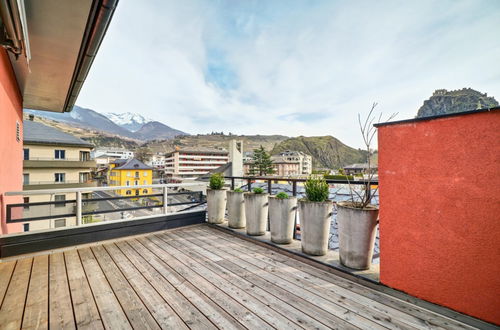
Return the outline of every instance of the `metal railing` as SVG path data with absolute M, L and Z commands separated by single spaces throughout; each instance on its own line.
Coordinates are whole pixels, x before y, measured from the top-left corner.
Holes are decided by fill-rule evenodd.
M 133 211 L 147 209 L 162 208 L 162 214 L 168 214 L 168 206 L 192 205 L 188 209 L 204 204 L 205 200 L 202 191 L 167 192 L 169 188 L 182 188 L 192 186 L 200 186 L 200 184 L 194 184 L 186 183 L 184 184 L 160 184 L 128 186 L 88 187 L 79 188 L 32 190 L 13 192 L 6 192 L 5 196 L 21 196 L 50 195 L 72 193 L 76 193 L 76 199 L 57 201 L 18 203 L 6 205 L 6 223 L 15 223 L 71 217 L 76 217 L 76 226 L 81 225 L 84 216 L 117 212 Z M 138 206 L 131 204 L 122 203 L 119 207 L 106 210 L 94 210 L 84 207 L 93 203 L 115 201 L 122 201 L 145 198 L 149 199 L 158 198 L 158 203 Z M 27 217 L 15 218 L 14 216 L 16 208 L 27 212 L 31 208 L 43 206 L 48 208 L 55 207 L 65 207 L 70 204 L 71 211 L 67 212 L 53 212 L 58 214 L 39 215 Z M 162 193 L 140 195 L 114 196 L 83 198 L 83 194 L 110 191 L 124 190 L 147 189 L 158 189 Z M 182 196 L 187 195 L 187 200 L 168 203 L 168 196 Z

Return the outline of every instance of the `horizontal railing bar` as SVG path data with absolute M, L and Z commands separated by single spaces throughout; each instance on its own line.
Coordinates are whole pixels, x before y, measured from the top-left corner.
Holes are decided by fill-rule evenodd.
M 163 194 L 151 194 L 149 195 L 140 195 L 124 196 L 112 197 L 96 198 L 86 199 L 82 199 L 82 202 L 104 201 L 111 200 L 130 199 L 136 198 L 155 197 L 163 197 Z M 171 195 L 173 194 L 168 194 Z
M 38 217 L 36 217 L 17 219 L 7 219 L 6 223 L 17 223 L 22 222 L 35 221 L 51 219 L 63 218 L 70 217 L 75 217 L 76 215 L 76 213 L 68 213 L 70 214 L 50 215 Z
M 225 176 L 224 178 L 228 179 L 251 180 L 275 181 L 303 182 L 307 182 L 307 178 L 299 178 L 277 177 L 268 177 L 246 176 L 241 177 L 237 176 Z M 371 181 L 363 180 L 349 180 L 351 181 L 345 180 L 328 179 L 324 180 L 328 183 L 347 184 L 365 185 L 369 184 L 374 185 L 378 185 L 378 180 L 369 180 Z
M 124 208 L 109 210 L 103 210 L 86 212 L 82 212 L 82 216 L 89 215 L 107 213 L 121 212 L 123 211 L 138 210 L 143 209 L 156 208 L 163 207 L 163 203 L 159 205 L 144 206 L 136 207 Z
M 95 187 L 70 188 L 56 189 L 32 190 L 7 192 L 3 195 L 8 196 L 31 195 L 50 194 L 61 193 L 84 192 L 106 191 L 121 190 L 133 189 L 152 188 L 161 188 L 165 187 L 170 188 L 180 187 L 197 186 L 204 185 L 205 183 L 202 182 L 198 183 L 189 183 L 167 184 L 135 185 L 137 186 L 117 186 Z
M 68 203 L 74 203 L 77 201 L 75 200 L 64 200 L 62 201 L 54 201 L 40 202 L 24 203 L 8 204 L 8 206 L 15 207 L 27 207 L 34 206 L 53 205 L 62 205 Z

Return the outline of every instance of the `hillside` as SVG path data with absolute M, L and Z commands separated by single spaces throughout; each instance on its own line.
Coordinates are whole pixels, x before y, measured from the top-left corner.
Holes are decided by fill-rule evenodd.
M 200 135 L 178 136 L 171 140 L 157 140 L 148 142 L 144 146 L 150 149 L 154 152 L 169 152 L 173 150 L 175 146 L 184 147 L 224 148 L 227 149 L 230 141 L 234 139 L 243 141 L 243 152 L 250 151 L 257 148 L 261 145 L 267 150 L 271 150 L 275 146 L 287 138 L 286 136 L 276 135 L 255 135 L 249 136 L 210 134 L 204 135 L 198 134 Z
M 98 147 L 120 147 L 134 149 L 138 147 L 140 141 L 119 136 L 95 130 L 92 130 L 80 127 L 71 126 L 70 124 L 41 117 L 35 116 L 34 121 L 39 122 L 43 124 L 57 129 L 88 141 Z M 24 120 L 28 120 L 29 113 L 24 113 Z
M 464 88 L 460 90 L 448 91 L 444 89 L 436 90 L 428 100 L 425 100 L 423 104 L 418 111 L 417 117 L 425 117 L 450 113 L 454 113 L 498 106 L 499 104 L 494 97 L 488 97 L 486 93 L 479 92 L 470 88 Z
M 365 151 L 352 148 L 344 144 L 337 139 L 331 136 L 311 137 L 301 137 L 291 138 L 285 140 L 272 149 L 272 155 L 277 154 L 286 150 L 290 150 L 301 151 L 312 156 L 313 162 L 313 168 L 325 168 L 336 169 L 354 163 L 365 163 L 366 161 L 367 152 Z
M 172 128 L 161 123 L 156 121 L 150 121 L 152 122 L 145 123 L 139 130 L 134 133 L 139 138 L 143 140 L 164 139 L 169 139 L 173 138 L 178 135 L 185 135 L 186 133 Z

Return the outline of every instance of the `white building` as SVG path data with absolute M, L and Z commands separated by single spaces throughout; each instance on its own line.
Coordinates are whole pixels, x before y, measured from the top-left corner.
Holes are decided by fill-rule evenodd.
M 228 151 L 219 149 L 205 149 L 199 148 L 193 149 L 189 148 L 183 149 L 179 148 L 165 155 L 165 175 L 168 181 L 173 182 L 181 182 L 194 180 L 221 166 L 226 164 L 229 160 Z
M 166 162 L 166 157 L 165 155 L 161 153 L 157 153 L 152 156 L 151 157 L 146 164 L 153 167 L 157 169 L 161 169 L 165 168 Z
M 285 161 L 290 161 L 299 162 L 299 165 L 300 173 L 298 174 L 309 175 L 312 173 L 312 157 L 300 151 L 293 151 L 287 150 L 285 151 L 280 153 L 279 156 Z
M 134 152 L 126 149 L 118 148 L 97 148 L 93 153 L 93 158 L 97 158 L 102 156 L 117 159 L 129 159 L 134 158 Z

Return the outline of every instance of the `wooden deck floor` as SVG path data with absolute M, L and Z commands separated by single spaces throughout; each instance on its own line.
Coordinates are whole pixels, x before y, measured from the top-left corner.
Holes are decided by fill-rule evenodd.
M 0 263 L 0 329 L 35 328 L 144 329 L 148 328 L 203 329 L 266 329 L 333 328 L 348 329 L 355 328 L 368 329 L 391 328 L 411 329 L 418 328 L 471 328 L 466 325 L 319 269 L 278 253 L 207 226 L 195 226 L 169 231 L 159 232 L 145 236 L 31 257 Z

